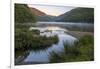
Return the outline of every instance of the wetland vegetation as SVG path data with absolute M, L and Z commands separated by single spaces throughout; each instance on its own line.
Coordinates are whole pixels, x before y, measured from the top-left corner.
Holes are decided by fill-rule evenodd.
M 86 61 L 93 61 L 94 59 L 94 9 L 92 8 L 84 8 L 78 7 L 59 15 L 59 16 L 48 15 L 44 12 L 38 9 L 31 7 L 28 6 L 30 5 L 22 4 L 15 4 L 15 9 L 14 7 L 15 13 L 14 12 L 15 18 L 15 28 L 14 35 L 15 41 L 14 39 L 15 45 L 15 65 L 31 64 L 35 64 L 52 63 L 56 63 L 69 62 Z M 66 6 L 65 9 L 67 8 Z
M 50 61 L 51 63 L 55 63 L 60 62 L 58 63 L 63 62 L 70 62 L 83 61 L 93 61 L 94 59 L 94 40 L 93 36 L 89 35 L 85 35 L 85 36 L 79 39 L 79 41 L 75 42 L 74 45 L 69 45 L 65 43 L 64 48 L 65 50 L 66 51 L 60 54 L 58 54 L 54 52 L 51 53 Z

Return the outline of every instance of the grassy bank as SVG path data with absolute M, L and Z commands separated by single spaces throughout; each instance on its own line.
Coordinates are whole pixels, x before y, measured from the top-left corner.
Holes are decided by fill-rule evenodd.
M 83 61 L 93 61 L 94 59 L 94 39 L 92 35 L 87 35 L 85 36 L 80 38 L 78 42 L 74 42 L 76 43 L 72 46 L 67 45 L 69 44 L 65 44 L 64 48 L 65 50 L 65 52 L 60 54 L 61 55 L 59 55 L 54 52 L 51 53 L 50 63 L 51 61 L 51 63 L 64 62 L 70 62 Z
M 38 30 L 36 30 L 30 31 L 25 28 L 21 28 L 20 30 L 20 28 L 16 28 L 15 31 L 15 48 L 16 52 L 18 49 L 19 51 L 22 50 L 30 50 L 28 49 L 35 50 L 44 49 L 52 45 L 53 44 L 55 44 L 59 41 L 57 36 L 50 37 L 42 36 L 39 35 L 40 31 Z

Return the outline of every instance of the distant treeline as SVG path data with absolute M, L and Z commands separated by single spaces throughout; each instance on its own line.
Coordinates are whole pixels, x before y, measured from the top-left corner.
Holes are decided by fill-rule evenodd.
M 35 16 L 35 15 L 31 13 L 31 12 L 26 4 L 15 4 L 15 10 L 14 8 L 15 12 L 15 23 L 21 23 L 34 22 L 36 21 Z
M 83 8 L 77 7 L 79 8 L 72 9 L 72 10 L 61 15 L 56 18 L 56 21 L 67 22 L 88 22 L 93 23 L 94 21 L 94 9 L 92 8 Z

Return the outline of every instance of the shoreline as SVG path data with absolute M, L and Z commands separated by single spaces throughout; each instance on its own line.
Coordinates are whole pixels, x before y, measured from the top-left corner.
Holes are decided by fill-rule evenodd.
M 94 36 L 94 32 L 88 32 L 76 31 L 70 31 L 66 32 L 66 33 L 79 39 L 80 38 L 86 35 L 90 35 Z

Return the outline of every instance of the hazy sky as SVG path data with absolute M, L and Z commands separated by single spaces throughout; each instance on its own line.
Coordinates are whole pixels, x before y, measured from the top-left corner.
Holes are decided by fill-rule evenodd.
M 38 9 L 43 12 L 44 12 L 49 15 L 57 16 L 69 11 L 72 9 L 76 8 L 75 7 L 65 6 L 52 6 L 44 5 L 46 6 L 40 5 L 29 5 L 27 6 L 32 7 Z

